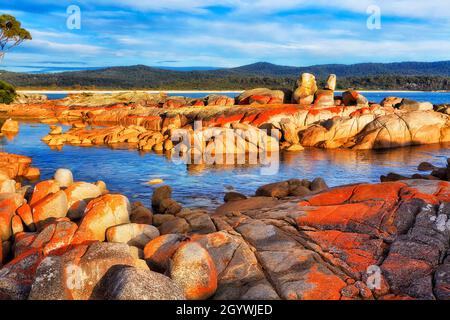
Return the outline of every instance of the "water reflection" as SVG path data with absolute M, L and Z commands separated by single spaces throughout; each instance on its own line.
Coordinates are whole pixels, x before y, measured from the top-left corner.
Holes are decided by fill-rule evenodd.
M 300 152 L 281 154 L 279 169 L 275 175 L 261 175 L 261 166 L 248 164 L 219 166 L 202 164 L 194 165 L 176 164 L 166 154 L 146 153 L 140 152 L 126 145 L 117 145 L 113 148 L 103 147 L 87 147 L 65 146 L 61 149 L 51 149 L 39 140 L 50 131 L 47 125 L 22 123 L 19 134 L 14 137 L 1 139 L 4 151 L 32 156 L 35 166 L 40 168 L 44 179 L 51 178 L 56 168 L 65 167 L 71 169 L 78 180 L 92 181 L 105 180 L 110 191 L 124 193 L 133 200 L 138 200 L 148 204 L 153 190 L 157 186 L 147 185 L 148 180 L 162 179 L 173 188 L 175 198 L 186 205 L 193 206 L 204 206 L 219 205 L 222 201 L 224 193 L 232 188 L 243 193 L 252 194 L 262 184 L 293 178 L 303 178 L 312 179 L 319 176 L 324 177 L 329 185 L 334 186 L 357 182 L 378 182 L 380 176 L 393 171 L 402 174 L 414 174 L 418 164 L 425 160 L 441 166 L 446 165 L 446 157 L 450 157 L 450 144 L 419 146 L 389 150 L 367 151 L 307 149 Z

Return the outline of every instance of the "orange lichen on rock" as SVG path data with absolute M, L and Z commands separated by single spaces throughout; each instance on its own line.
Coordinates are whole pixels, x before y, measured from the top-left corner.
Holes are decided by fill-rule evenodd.
M 330 253 L 335 257 L 343 261 L 351 272 L 357 274 L 365 272 L 369 266 L 377 264 L 378 260 L 382 257 L 383 252 L 386 246 L 381 239 L 373 238 L 368 235 L 355 233 L 342 232 L 334 230 L 305 232 L 313 241 L 320 245 L 323 250 Z
M 307 271 L 306 280 L 307 284 L 311 285 L 311 288 L 302 293 L 302 297 L 296 297 L 304 300 L 339 300 L 341 297 L 340 291 L 347 285 L 344 281 L 331 273 L 326 273 L 319 270 L 317 266 L 313 266 L 312 268 Z

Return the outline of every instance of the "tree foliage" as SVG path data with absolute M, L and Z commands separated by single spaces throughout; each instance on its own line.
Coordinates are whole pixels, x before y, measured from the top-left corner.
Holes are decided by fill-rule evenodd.
M 22 28 L 21 23 L 14 17 L 10 15 L 0 15 L 0 58 L 2 58 L 6 52 L 15 47 L 19 45 L 26 40 L 31 40 L 32 38 L 31 34 L 26 29 Z
M 14 87 L 10 84 L 4 81 L 1 81 L 0 79 L 0 103 L 2 103 L 9 104 L 13 102 L 15 97 L 16 97 L 16 92 Z

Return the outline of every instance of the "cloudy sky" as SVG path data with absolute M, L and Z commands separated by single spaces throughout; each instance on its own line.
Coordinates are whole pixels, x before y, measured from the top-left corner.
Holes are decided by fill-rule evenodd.
M 50 70 L 140 64 L 155 66 L 207 66 L 230 67 L 264 61 L 285 65 L 302 66 L 329 63 L 342 63 L 450 60 L 450 0 L 215 0 L 1 0 L 0 13 L 14 14 L 32 34 L 33 40 L 10 52 L 0 64 L 0 68 L 21 71 L 30 71 L 46 68 Z M 67 28 L 67 10 L 70 5 L 77 5 L 81 11 L 81 29 L 71 29 Z M 381 8 L 381 29 L 370 30 L 367 26 L 368 10 L 373 4 Z

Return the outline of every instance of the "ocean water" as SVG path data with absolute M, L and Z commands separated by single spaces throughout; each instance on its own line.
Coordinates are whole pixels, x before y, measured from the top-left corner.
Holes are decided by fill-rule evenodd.
M 441 104 L 450 103 L 450 92 L 405 92 L 401 91 L 395 92 L 396 91 L 388 92 L 369 92 L 361 91 L 361 93 L 371 101 L 377 103 L 381 102 L 384 97 L 393 96 L 410 99 L 423 102 L 428 101 L 434 104 Z M 167 95 L 172 96 L 184 96 L 194 98 L 200 98 L 208 95 L 210 93 L 171 93 Z M 68 94 L 48 94 L 48 98 L 52 100 L 64 98 Z M 229 92 L 219 93 L 231 97 L 237 97 L 241 92 Z M 340 94 L 342 92 L 337 91 L 336 94 Z
M 136 150 L 120 149 L 112 149 L 108 147 L 87 147 L 65 146 L 60 150 L 52 149 L 39 140 L 49 133 L 49 127 L 43 124 L 29 123 L 21 123 L 20 133 L 14 137 L 0 139 L 0 149 L 7 152 L 26 155 L 33 157 L 33 164 L 41 169 L 43 179 L 51 178 L 57 168 L 67 168 L 73 171 L 76 180 L 93 182 L 103 180 L 112 192 L 124 193 L 133 201 L 140 201 L 150 206 L 150 197 L 155 187 L 147 184 L 150 179 L 160 178 L 173 188 L 175 198 L 186 206 L 195 207 L 212 207 L 220 205 L 226 191 L 235 190 L 251 196 L 260 185 L 295 178 L 308 178 L 323 177 L 331 187 L 359 182 L 379 182 L 380 176 L 392 172 L 403 174 L 416 174 L 417 165 L 424 160 L 442 166 L 446 165 L 446 158 L 450 156 L 450 144 L 443 144 L 374 151 L 331 150 L 309 149 L 296 153 L 282 153 L 277 170 L 271 175 L 262 175 L 261 165 L 214 166 L 190 166 L 175 163 L 165 156 L 152 153 L 141 153 Z

